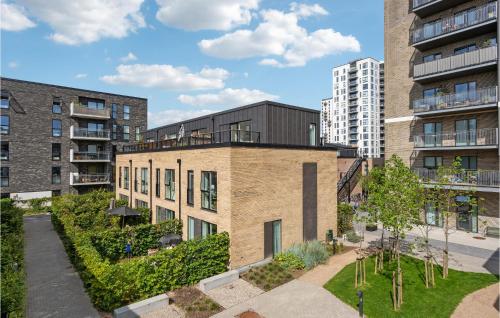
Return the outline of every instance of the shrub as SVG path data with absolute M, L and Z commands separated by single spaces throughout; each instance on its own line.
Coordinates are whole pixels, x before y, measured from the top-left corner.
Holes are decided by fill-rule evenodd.
M 306 269 L 310 269 L 322 263 L 326 262 L 329 256 L 327 249 L 321 242 L 317 241 L 310 241 L 299 244 L 295 244 L 286 251 L 295 255 L 303 261 Z
M 353 223 L 354 211 L 352 207 L 352 206 L 347 203 L 340 203 L 338 206 L 338 216 L 337 231 L 339 235 L 344 234 L 349 231 L 353 229 Z
M 354 243 L 359 243 L 361 241 L 361 237 L 356 234 L 355 231 L 351 230 L 346 233 L 346 237 L 349 242 Z
M 0 241 L 1 249 L 1 311 L 3 317 L 7 313 L 11 317 L 24 317 L 25 285 L 24 286 L 25 277 L 23 251 L 23 213 L 22 209 L 15 207 L 12 200 L 8 199 L 1 199 L 0 207 L 1 233 L 2 236 Z
M 51 198 L 35 198 L 27 201 L 27 204 L 32 214 L 42 213 L 46 213 L 50 211 L 50 207 L 49 205 Z
M 376 231 L 377 229 L 377 224 L 370 223 L 365 225 L 367 226 L 365 227 L 367 231 L 371 231 L 369 232 Z
M 298 256 L 292 253 L 288 252 L 284 252 L 277 255 L 276 254 L 275 260 L 277 264 L 281 267 L 285 269 L 295 269 L 297 270 L 304 269 L 305 265 L 303 260 Z

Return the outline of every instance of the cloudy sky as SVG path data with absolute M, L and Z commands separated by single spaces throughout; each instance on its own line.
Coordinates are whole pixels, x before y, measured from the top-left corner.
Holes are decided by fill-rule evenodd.
M 356 58 L 370 56 L 383 60 L 383 0 L 340 0 L 308 1 L 261 0 L 1 0 L 1 76 L 143 97 L 149 100 L 149 128 L 172 122 L 266 99 L 319 109 L 321 99 L 331 96 L 331 68 Z

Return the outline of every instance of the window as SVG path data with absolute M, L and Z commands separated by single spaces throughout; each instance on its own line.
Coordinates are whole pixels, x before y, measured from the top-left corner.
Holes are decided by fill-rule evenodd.
M 175 212 L 169 209 L 164 208 L 160 206 L 156 206 L 156 223 L 160 223 L 175 218 Z
M 175 171 L 172 169 L 165 169 L 165 199 L 170 200 L 175 200 Z
M 442 157 L 429 156 L 425 156 L 427 157 L 424 157 L 424 167 L 428 169 L 436 169 L 440 166 L 442 166 Z
M 440 53 L 435 53 L 433 54 L 427 55 L 423 57 L 423 61 L 424 63 L 434 61 L 442 58 L 442 54 Z
M 58 137 L 62 136 L 62 121 L 58 119 L 53 119 L 52 122 L 52 136 L 54 137 Z
M 460 158 L 461 162 L 461 168 L 465 170 L 477 170 L 477 157 L 475 156 L 459 156 L 461 157 L 456 157 L 456 159 Z
M 475 44 L 471 44 L 469 45 L 454 49 L 454 55 L 458 55 L 474 51 L 478 49 L 476 45 Z
M 426 203 L 425 206 L 425 220 L 428 225 L 430 225 L 442 227 L 443 223 L 443 219 L 437 208 L 434 204 L 430 203 Z
M 56 197 L 61 196 L 61 190 L 52 190 L 52 197 Z
M 136 142 L 141 140 L 140 128 L 141 127 L 137 126 L 135 128 L 135 140 Z
M 314 146 L 318 145 L 316 143 L 316 124 L 314 123 L 310 123 L 308 132 L 309 138 L 309 145 Z
M 190 169 L 187 173 L 187 204 L 192 205 L 194 205 L 194 172 L 191 170 Z
M 141 193 L 146 194 L 148 193 L 148 168 L 141 168 Z
M 217 225 L 198 219 L 191 217 L 188 216 L 188 238 L 189 240 L 194 239 L 199 237 L 204 238 L 205 238 L 210 235 L 218 233 L 217 232 Z
M 126 105 L 123 105 L 123 119 L 125 120 L 129 120 L 130 118 L 130 106 Z
M 117 114 L 118 104 L 113 103 L 112 106 L 111 118 L 113 119 L 117 119 Z
M 455 146 L 477 145 L 476 144 L 477 131 L 476 130 L 477 126 L 477 122 L 475 118 L 470 118 L 472 119 L 459 120 L 455 122 L 455 130 L 456 134 L 455 141 Z
M 127 195 L 121 194 L 119 196 L 120 200 L 124 200 L 128 203 L 126 204 L 129 204 L 129 199 Z
M 103 100 L 92 99 L 88 99 L 86 100 L 87 106 L 88 108 L 93 109 L 97 109 L 102 110 L 105 108 Z
M 477 86 L 476 82 L 466 82 L 468 83 L 464 83 L 456 84 L 455 87 L 456 98 L 457 102 L 471 101 L 475 101 L 477 98 L 477 92 L 476 88 Z
M 129 167 L 124 167 L 124 189 L 129 189 Z
M 425 123 L 424 126 L 424 142 L 426 147 L 432 147 L 439 146 L 441 145 L 442 137 L 441 132 L 442 134 L 442 124 L 440 123 Z
M 144 201 L 137 199 L 135 201 L 135 207 L 138 208 L 148 208 L 148 203 Z
M 201 203 L 202 208 L 214 211 L 218 210 L 217 209 L 217 172 L 201 172 L 201 199 L 202 205 Z
M 457 229 L 478 233 L 478 213 L 477 198 L 472 197 L 468 196 L 458 196 L 455 198 L 457 206 L 457 221 L 456 223 Z M 471 204 L 474 200 L 475 204 Z
M 251 127 L 251 121 L 244 121 L 242 122 L 234 123 L 230 125 L 231 135 L 231 142 L 252 142 Z
M 138 168 L 135 168 L 134 171 L 134 191 L 137 192 L 138 190 Z
M 0 105 L 0 109 L 8 109 L 10 106 L 9 97 L 4 95 L 2 95 L 1 98 Z
M 1 167 L 1 175 L 0 173 L 1 185 L 3 187 L 8 187 L 9 185 L 9 167 Z
M 9 159 L 9 142 L 7 141 L 1 141 L 1 156 L 0 156 L 2 161 L 8 161 Z
M 124 125 L 123 128 L 123 140 L 125 141 L 129 141 L 130 137 L 129 125 L 128 127 L 128 125 Z
M 52 184 L 60 184 L 61 182 L 61 167 L 52 167 Z
M 61 159 L 61 144 L 59 143 L 53 143 L 52 146 L 52 160 L 55 161 L 60 161 Z
M 117 138 L 117 126 L 118 125 L 114 124 L 112 126 L 112 140 L 116 140 Z
M 208 236 L 213 234 L 217 234 L 217 225 L 205 221 L 201 221 L 201 236 L 202 238 L 206 238 Z
M 160 184 L 161 180 L 160 179 L 161 171 L 160 169 L 156 169 L 155 189 L 155 193 L 156 197 L 160 197 L 161 194 L 160 189 Z
M 62 112 L 61 101 L 59 100 L 54 100 L 52 106 L 52 113 L 57 114 L 61 114 Z
M 10 121 L 9 116 L 5 115 L 1 115 L 0 118 L 1 122 L 0 123 L 0 128 L 1 134 L 9 134 L 10 128 Z

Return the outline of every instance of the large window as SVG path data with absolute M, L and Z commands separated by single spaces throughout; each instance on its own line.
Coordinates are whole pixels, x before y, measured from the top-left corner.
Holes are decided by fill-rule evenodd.
M 459 120 L 455 122 L 455 126 L 456 134 L 455 142 L 456 146 L 476 145 L 477 134 L 476 130 L 477 126 L 477 122 L 475 118 L 470 118 L 472 119 Z
M 9 142 L 7 141 L 1 141 L 1 156 L 0 156 L 2 161 L 8 161 L 9 159 Z
M 424 126 L 424 136 L 425 140 L 424 140 L 426 148 L 427 147 L 431 147 L 440 146 L 442 142 L 442 124 L 440 123 L 425 123 Z
M 212 235 L 217 233 L 217 225 L 198 219 L 192 217 L 188 217 L 188 239 L 192 239 L 200 237 L 202 238 L 206 238 L 207 236 Z
M 477 98 L 477 85 L 475 81 L 471 82 L 469 82 L 457 84 L 456 83 L 455 88 L 456 98 L 457 102 L 471 101 L 475 101 Z
M 175 218 L 175 212 L 169 209 L 164 208 L 160 206 L 156 206 L 156 223 L 160 223 Z
M 61 167 L 52 167 L 52 184 L 60 184 L 61 182 Z
M 242 122 L 234 123 L 230 125 L 231 135 L 231 142 L 252 142 L 251 129 L 251 121 L 244 121 Z
M 58 137 L 62 136 L 62 121 L 58 119 L 53 119 L 52 122 L 52 136 L 54 137 Z
M 477 156 L 460 156 L 461 164 L 461 168 L 465 170 L 477 170 Z M 459 157 L 455 158 L 458 159 L 458 158 Z
M 148 168 L 141 168 L 141 193 L 146 194 L 148 193 Z
M 138 168 L 134 168 L 134 191 L 137 192 L 138 190 Z
M 202 208 L 214 211 L 218 210 L 217 209 L 217 172 L 201 172 L 201 199 L 202 205 L 201 203 Z
M 130 139 L 130 133 L 129 129 L 130 129 L 128 125 L 124 125 L 123 128 L 123 141 L 129 141 Z
M 191 170 L 190 169 L 187 173 L 187 204 L 192 205 L 194 205 L 194 172 Z
M 170 200 L 175 200 L 175 170 L 171 169 L 165 169 L 165 199 Z
M 124 167 L 124 189 L 129 189 L 129 167 Z
M 105 107 L 104 102 L 103 100 L 93 99 L 87 99 L 87 107 L 91 109 L 96 109 L 103 110 Z
M 4 187 L 8 187 L 9 185 L 9 167 L 1 167 L 0 169 L 1 173 L 0 178 L 1 176 L 1 186 Z
M 161 175 L 161 171 L 160 169 L 156 169 L 155 180 L 155 193 L 156 197 L 160 197 L 161 194 L 160 189 Z
M 53 143 L 52 146 L 52 160 L 55 161 L 60 161 L 61 159 L 61 144 L 59 143 Z
M 427 156 L 425 157 L 424 158 L 424 167 L 428 169 L 436 169 L 440 166 L 442 166 L 442 157 L 431 156 Z
M 125 120 L 129 120 L 130 118 L 130 106 L 126 105 L 123 105 L 123 119 Z
M 10 130 L 10 121 L 9 116 L 5 115 L 1 115 L 0 118 L 0 131 L 2 135 L 5 134 L 9 134 Z
M 3 95 L 1 96 L 0 107 L 2 109 L 8 109 L 10 105 L 9 101 L 9 97 L 5 95 Z
M 317 144 L 316 135 L 316 125 L 315 123 L 311 123 L 309 126 L 309 132 L 308 130 L 309 136 L 309 145 L 314 146 L 318 145 Z

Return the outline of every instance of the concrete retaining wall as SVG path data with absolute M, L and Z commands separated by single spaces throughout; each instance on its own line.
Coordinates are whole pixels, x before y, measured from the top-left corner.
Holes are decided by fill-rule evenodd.
M 167 306 L 169 303 L 169 299 L 166 294 L 162 294 L 139 302 L 138 302 L 125 306 L 118 308 L 113 311 L 113 318 L 137 318 L 143 315 L 159 308 L 163 306 Z

